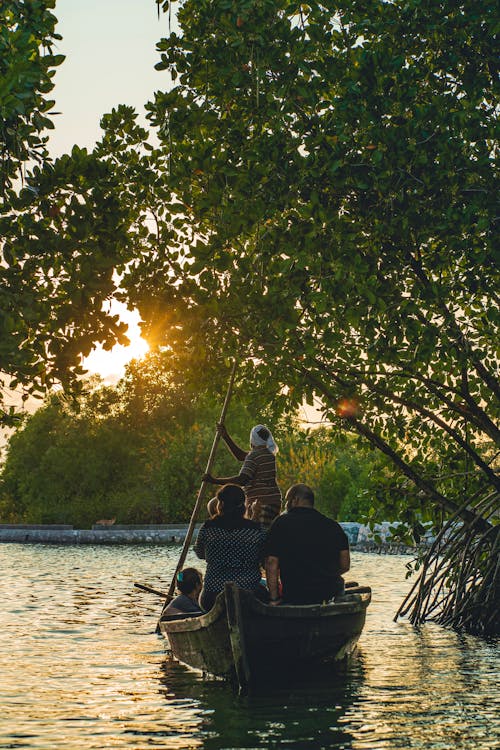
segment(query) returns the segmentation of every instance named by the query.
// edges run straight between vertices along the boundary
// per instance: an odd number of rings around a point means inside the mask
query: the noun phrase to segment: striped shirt
[[[243,486],[247,502],[248,503],[258,500],[261,504],[276,505],[281,506],[281,493],[276,480],[276,460],[275,455],[268,450],[265,446],[253,448],[247,455],[240,472],[251,480]]]

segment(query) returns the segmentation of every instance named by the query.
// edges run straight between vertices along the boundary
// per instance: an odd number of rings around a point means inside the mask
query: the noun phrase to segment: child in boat
[[[203,577],[201,572],[194,568],[184,568],[177,575],[176,587],[179,593],[172,601],[163,612],[162,617],[173,615],[184,614],[191,615],[202,614],[203,611],[198,603],[198,598],[202,589],[203,583]]]

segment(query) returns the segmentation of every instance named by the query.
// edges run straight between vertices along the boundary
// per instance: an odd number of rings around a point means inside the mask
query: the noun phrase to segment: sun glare
[[[142,338],[139,325],[140,317],[138,311],[129,311],[122,303],[113,303],[113,313],[119,315],[121,320],[128,325],[127,335],[130,340],[129,346],[116,345],[109,351],[104,350],[100,345],[96,346],[89,356],[83,360],[83,367],[91,374],[99,374],[103,379],[116,380],[123,376],[127,363],[134,358],[139,359],[145,355],[149,349],[147,342]]]

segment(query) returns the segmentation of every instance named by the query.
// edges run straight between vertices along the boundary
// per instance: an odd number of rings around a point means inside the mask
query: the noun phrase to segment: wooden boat
[[[269,674],[286,674],[291,669],[309,668],[320,663],[343,659],[353,651],[364,626],[367,608],[371,598],[370,587],[355,586],[346,590],[346,594],[332,603],[319,605],[271,607],[260,602],[249,591],[243,590],[233,583],[227,583],[224,590],[217,598],[213,608],[204,615],[187,617],[180,615],[161,618],[158,629],[168,638],[172,654],[181,662],[210,674],[235,679],[242,690]]]

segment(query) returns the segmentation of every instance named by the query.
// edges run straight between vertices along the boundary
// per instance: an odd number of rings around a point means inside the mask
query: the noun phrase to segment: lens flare
[[[343,398],[338,401],[336,408],[336,413],[338,417],[345,418],[353,418],[359,416],[360,412],[360,407],[359,400],[355,398]]]

